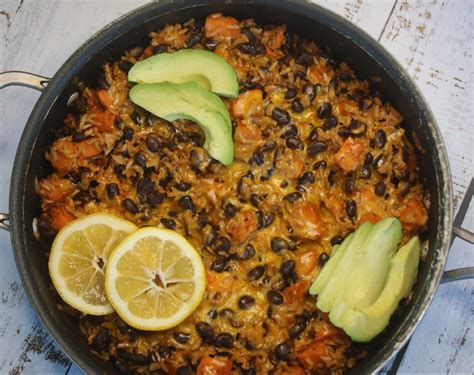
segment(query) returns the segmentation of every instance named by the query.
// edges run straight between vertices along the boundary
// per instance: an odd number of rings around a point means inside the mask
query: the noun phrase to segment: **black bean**
[[[313,128],[315,129],[312,129],[307,139],[308,142],[312,142],[317,140],[318,136],[318,132],[317,128]]]
[[[226,237],[222,236],[216,239],[215,244],[217,249],[225,252],[229,251],[231,246],[230,240]]]
[[[386,140],[387,140],[385,131],[381,129],[377,129],[375,133],[374,140],[375,147],[382,148],[385,146]]]
[[[254,246],[250,245],[252,244],[247,244],[245,247],[243,254],[240,257],[241,260],[247,260],[253,257],[254,256],[256,252]]]
[[[213,341],[216,336],[216,334],[212,326],[205,322],[198,322],[195,326],[195,328],[198,334],[204,341],[209,343]]]
[[[191,184],[190,184],[186,182],[182,181],[176,184],[176,189],[183,192],[187,191],[191,188]]]
[[[278,108],[274,108],[272,112],[272,118],[280,125],[285,125],[289,123],[290,121],[290,117],[288,112],[284,110]]]
[[[248,369],[243,369],[241,370],[242,374],[243,375],[256,375],[257,373],[255,369],[254,368],[250,368]]]
[[[147,202],[150,206],[155,207],[163,201],[165,196],[160,192],[156,190],[148,195],[147,200]]]
[[[234,341],[234,337],[229,333],[223,332],[224,333],[219,333],[216,337],[214,341],[215,346],[221,348],[229,349],[233,348]]]
[[[133,65],[134,64],[129,61],[125,60],[121,60],[118,64],[120,70],[121,70],[126,73],[130,70]]]
[[[85,140],[87,138],[84,133],[74,132],[72,135],[72,141],[78,143],[76,142],[81,142]]]
[[[257,39],[255,35],[252,32],[249,27],[245,27],[241,29],[241,32],[248,38],[249,42],[254,43],[258,40]]]
[[[234,310],[233,310],[230,308],[224,308],[219,311],[219,316],[227,318],[234,316]]]
[[[347,127],[343,127],[338,130],[338,135],[342,138],[344,139],[349,137],[350,135],[351,137],[351,132],[349,128]]]
[[[324,122],[323,127],[324,130],[329,130],[337,126],[339,121],[337,116],[332,115],[332,116],[327,117]]]
[[[289,124],[286,128],[286,129],[283,135],[286,139],[286,137],[296,136],[298,133],[298,128],[293,124]]]
[[[175,230],[177,225],[175,221],[175,220],[167,218],[161,218],[160,221],[163,226],[166,226],[164,227],[171,230]]]
[[[178,203],[183,209],[191,211],[194,215],[196,212],[196,208],[191,197],[189,196],[182,196],[178,201]]]
[[[105,77],[104,75],[100,75],[97,80],[97,88],[105,90],[107,90],[110,88],[110,84],[109,83]]]
[[[280,237],[273,237],[270,242],[271,247],[272,251],[277,252],[279,252],[283,250],[288,250],[290,247],[288,242],[284,239]]]
[[[339,79],[344,82],[349,82],[353,79],[349,74],[345,73],[341,73],[338,77],[338,79]]]
[[[117,184],[115,183],[111,183],[107,185],[106,184],[106,189],[108,198],[111,199],[112,199],[119,194],[119,189]]]
[[[89,192],[87,191],[81,190],[73,196],[73,200],[79,202],[83,205],[93,200],[93,198]]]
[[[265,45],[264,47],[261,43],[255,42],[257,43],[247,42],[243,42],[245,43],[241,43],[236,46],[239,50],[241,52],[245,54],[247,54],[255,56],[261,54],[265,53]]]
[[[159,45],[154,46],[152,50],[153,52],[153,54],[158,54],[162,53],[167,52],[167,46],[162,44],[157,44]]]
[[[371,170],[370,166],[363,166],[361,170],[359,176],[360,178],[364,179],[368,179],[370,178],[372,173]]]
[[[276,142],[272,141],[268,141],[262,146],[260,150],[263,152],[269,152],[274,150],[276,146]]]
[[[154,188],[154,182],[150,179],[146,177],[143,177],[138,180],[136,188],[138,197],[139,196],[145,196],[153,192]]]
[[[186,343],[190,340],[191,336],[190,334],[182,332],[176,332],[173,334],[174,340],[181,344],[185,344]]]
[[[329,257],[327,253],[324,252],[320,254],[318,258],[318,262],[321,268],[322,267],[326,264],[325,263],[329,260]],[[332,239],[331,242],[332,244]]]
[[[257,165],[260,166],[265,162],[264,156],[262,152],[260,151],[256,151],[253,155],[251,161],[252,162]]]
[[[191,34],[188,39],[186,43],[186,47],[189,48],[193,47],[197,44],[198,44],[201,38],[201,32],[197,31],[192,33]]]
[[[292,110],[296,113],[300,113],[304,111],[304,106],[300,99],[295,99],[292,103]]]
[[[353,119],[351,120],[350,129],[350,133],[352,137],[356,137],[361,136],[365,133],[367,129],[367,125],[363,122],[361,122],[355,119]]]
[[[151,133],[147,135],[146,140],[146,145],[149,151],[154,152],[158,152],[160,149],[160,141],[158,135],[154,133]]]
[[[297,90],[291,87],[289,88],[288,88],[284,95],[284,98],[288,100],[291,99],[293,99],[297,94]]]
[[[314,100],[314,99],[316,96],[316,90],[314,85],[308,82],[308,83],[305,84],[303,88],[303,92],[307,95],[310,101]]]
[[[366,156],[364,161],[364,165],[368,166],[372,164],[374,160],[374,159],[373,155],[369,152]]]
[[[328,88],[331,90],[331,89],[336,91],[337,89],[338,91],[339,85],[339,81],[335,76],[334,78],[330,80]]]
[[[140,153],[136,153],[134,157],[134,163],[139,166],[143,168],[147,167],[146,166],[146,159],[144,155]]]
[[[203,146],[204,142],[204,141],[200,134],[193,132],[189,134],[189,137],[194,146],[201,147]]]
[[[344,241],[344,239],[341,235],[337,235],[333,237],[332,237],[330,241],[331,245],[334,246],[340,244]]]
[[[295,265],[295,261],[291,259],[290,259],[283,262],[280,267],[280,271],[283,276],[288,276],[294,271]]]
[[[313,172],[305,172],[298,180],[298,184],[302,185],[311,184],[315,182],[315,176]]]
[[[304,79],[306,76],[306,71],[301,70],[297,70],[294,74],[296,78]]]
[[[248,295],[243,295],[245,296],[241,296],[238,301],[238,305],[241,310],[248,310],[253,307],[253,306],[255,303],[255,299],[252,297]]]
[[[210,38],[206,38],[203,43],[204,46],[207,50],[214,51],[218,43],[214,40]]]
[[[114,173],[119,177],[121,177],[123,174],[125,167],[124,165],[120,164],[114,166]]]
[[[292,203],[300,199],[302,196],[300,192],[295,192],[288,194],[282,199],[288,202]]]
[[[209,319],[213,320],[217,318],[218,314],[217,310],[215,309],[211,309],[207,314],[207,315],[209,318]]]
[[[357,214],[357,205],[355,201],[353,200],[348,200],[346,203],[346,211],[348,215],[351,219],[355,218]]]
[[[375,194],[378,196],[383,196],[385,194],[386,190],[386,186],[384,182],[382,181],[380,181],[376,184],[375,189]]]
[[[103,350],[107,350],[109,345],[111,341],[111,337],[109,329],[102,327],[101,326],[95,335],[92,341],[92,346],[100,351]]]
[[[318,118],[323,119],[325,119],[332,115],[332,105],[328,102],[323,102],[319,107],[317,111]]]
[[[298,149],[302,150],[303,148],[303,144],[299,138],[297,137],[288,137],[286,140],[286,146],[291,149]]]
[[[279,360],[284,361],[288,360],[291,353],[291,346],[287,343],[284,342],[277,345],[274,350],[275,357]]]
[[[151,358],[140,353],[130,352],[125,349],[119,348],[117,351],[117,356],[124,361],[130,363],[134,365],[145,365],[149,363],[151,359]]]
[[[138,112],[134,112],[131,114],[131,118],[137,125],[141,125],[143,121],[143,119],[139,113]]]
[[[354,192],[356,188],[354,180],[350,179],[346,179],[344,182],[342,187],[344,192],[350,194]]]
[[[272,284],[272,288],[279,291],[282,291],[288,287],[288,283],[285,278],[282,277],[278,277]]]
[[[164,171],[165,176],[159,181],[159,185],[162,187],[165,187],[172,181],[173,177],[172,173],[169,171],[167,167],[162,167],[160,168],[163,172]]]
[[[289,328],[288,333],[290,338],[294,339],[298,337],[303,333],[307,326],[307,324],[305,321],[301,321],[296,323]]]
[[[307,148],[307,152],[308,156],[313,156],[319,153],[326,151],[327,147],[326,143],[322,141],[315,141],[311,143],[310,143]]]
[[[176,370],[176,375],[191,375],[194,373],[189,365],[185,365],[180,367]]]
[[[272,224],[272,223],[274,219],[274,213],[270,212],[265,214],[264,215],[264,220],[263,227],[265,228]]]
[[[250,281],[254,281],[260,279],[258,278],[262,277],[265,271],[265,267],[263,265],[259,265],[248,271],[247,275],[247,279]]]
[[[209,164],[210,160],[209,161],[209,157],[205,151],[206,150],[197,149],[193,149],[190,153],[190,163],[193,169],[198,171],[203,172]]]
[[[307,52],[304,52],[296,58],[295,62],[300,65],[307,67],[311,66],[313,64],[314,60],[313,56]]]
[[[122,139],[125,140],[131,140],[133,136],[134,131],[133,130],[133,129],[129,127],[125,127],[123,130]]]
[[[273,290],[269,290],[267,293],[267,298],[270,303],[275,305],[279,305],[283,303],[284,301],[283,296],[278,292]]]
[[[222,257],[218,257],[211,265],[211,270],[215,272],[223,272],[227,265],[227,259]]]
[[[133,214],[135,214],[139,212],[138,206],[136,204],[132,199],[128,198],[126,198],[122,203],[123,207],[128,211]]]

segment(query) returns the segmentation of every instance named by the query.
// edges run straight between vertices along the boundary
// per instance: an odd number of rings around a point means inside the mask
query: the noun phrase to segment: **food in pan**
[[[169,26],[151,34],[150,46],[129,49],[119,61],[107,63],[95,86],[83,84],[57,137],[45,154],[54,171],[38,181],[42,212],[38,225],[41,238],[53,238],[68,222],[93,213],[108,213],[142,226],[166,228],[183,237],[199,253],[205,269],[205,293],[199,306],[175,328],[154,332],[135,329],[114,313],[102,316],[83,315],[63,304],[62,308],[78,318],[82,332],[96,355],[115,364],[123,373],[273,374],[341,373],[365,355],[364,345],[354,343],[344,330],[332,325],[329,315],[316,307],[316,298],[308,293],[311,285],[331,257],[332,250],[365,223],[375,224],[388,217],[397,217],[402,226],[400,249],[426,228],[428,215],[415,152],[401,125],[403,118],[389,103],[385,103],[366,81],[359,80],[346,64],[334,60],[312,42],[295,35],[284,26],[260,26],[252,20],[240,20],[214,13],[203,22],[196,20]],[[134,65],[152,56],[185,49],[207,50],[224,58],[236,73],[240,92],[236,98],[224,97],[222,90],[215,91],[230,112],[233,159],[226,155],[227,141],[203,148],[212,136],[204,126],[213,126],[203,119],[201,125],[185,116],[162,120],[167,115],[130,101],[130,90],[141,85],[160,85],[164,83],[130,82],[126,76]],[[196,81],[172,81],[165,85],[190,85],[211,95],[213,84],[203,84],[202,73]],[[405,251],[390,258],[389,270],[404,267]],[[212,149],[224,153],[223,163],[210,156]],[[400,273],[387,271],[387,281]],[[360,325],[367,314],[357,318]]]

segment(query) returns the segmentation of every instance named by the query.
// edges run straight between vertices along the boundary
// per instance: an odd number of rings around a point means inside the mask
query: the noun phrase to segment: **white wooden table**
[[[340,14],[366,31],[388,49],[414,78],[426,97],[439,123],[448,151],[453,176],[456,210],[473,174],[473,126],[473,62],[472,49],[474,37],[474,0],[370,0],[320,0],[321,4]],[[51,76],[80,44],[102,27],[119,16],[143,4],[146,0],[0,0],[0,70],[23,70]],[[36,316],[22,288],[15,265],[8,233],[0,232],[0,374],[81,374],[52,340]],[[474,373],[474,356],[473,281],[461,281],[440,287],[428,312],[413,336],[398,373]],[[12,87],[0,91],[0,212],[7,212],[10,174],[18,141],[27,118],[40,94],[23,88]],[[472,265],[474,258],[472,247],[457,239],[452,246],[447,269]],[[473,209],[471,204],[464,226],[473,231]]]

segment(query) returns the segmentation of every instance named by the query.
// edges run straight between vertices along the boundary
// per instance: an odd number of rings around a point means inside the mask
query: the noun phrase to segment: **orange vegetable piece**
[[[296,260],[295,269],[297,274],[300,275],[305,276],[309,276],[316,266],[317,262],[317,258],[315,253],[313,251],[309,251],[299,256],[294,260]]]
[[[237,213],[229,222],[226,229],[228,234],[236,241],[242,244],[250,235],[253,232],[257,229],[257,220],[256,216],[253,211],[245,210]]]
[[[105,111],[107,112],[97,111],[93,111],[91,115],[91,119],[94,124],[98,130],[104,132],[108,132],[112,131],[114,127],[115,117],[112,113]]]
[[[230,360],[223,357],[211,357],[206,354],[201,360],[197,369],[197,375],[231,375],[232,363]]]
[[[288,220],[296,235],[300,237],[314,240],[323,235],[324,229],[319,208],[316,204],[308,201],[300,201],[289,205],[289,215]]]
[[[410,230],[420,227],[424,226],[427,222],[428,216],[426,209],[421,201],[416,199],[410,199],[405,203],[405,208],[401,210],[400,215],[400,220],[405,228],[405,229]]]
[[[366,222],[371,222],[369,223],[376,224],[379,220],[380,222],[381,217],[375,213],[369,212],[362,215],[359,221],[359,224],[362,224]]]
[[[231,17],[225,17],[218,13],[210,15],[206,18],[204,29],[205,29],[205,36],[209,38],[213,38],[217,40],[222,40],[226,38],[230,38],[235,39],[240,36],[240,27],[239,23],[235,18]]]
[[[343,335],[342,331],[336,327],[329,323],[327,323],[324,327],[324,329],[322,329],[318,330],[315,341],[321,341],[334,338],[334,337],[338,337]]]
[[[53,207],[50,211],[50,216],[52,221],[52,225],[54,229],[58,231],[71,221],[75,219],[75,218],[72,214],[67,211],[65,207]]]
[[[300,301],[305,297],[307,291],[309,286],[309,282],[307,281],[302,281],[304,280],[297,282],[289,287],[283,292],[285,301],[288,305],[291,305]]]
[[[75,190],[74,186],[70,180],[66,178],[62,178],[56,175],[50,175],[49,177],[39,182],[39,192],[40,196],[46,199],[53,201],[58,201],[71,193]]]
[[[81,142],[75,143],[67,139],[60,139],[54,142],[49,152],[47,153],[46,158],[50,161],[52,165],[59,174],[63,175],[80,167],[86,165],[87,159],[100,154],[100,149],[96,145],[92,139],[88,139]]]
[[[109,93],[107,90],[101,89],[96,91],[97,96],[101,104],[104,108],[104,109],[108,109],[112,104],[112,102],[110,98]]]
[[[292,366],[290,367],[287,368],[289,369],[283,370],[284,371],[280,374],[285,375],[304,375],[305,373],[303,369],[301,367],[297,366]]]
[[[343,214],[344,210],[344,206],[342,200],[333,195],[330,195],[324,202],[325,206],[331,211],[336,218],[336,219],[340,218]]]
[[[255,114],[261,114],[263,107],[263,94],[261,90],[255,89],[257,90],[249,90],[241,94],[234,100],[232,110],[234,117],[241,118],[245,118],[250,117]]]
[[[271,57],[276,58],[280,58],[285,55],[279,50],[282,45],[285,41],[285,34],[286,28],[283,26],[279,26],[273,30],[264,32],[267,33],[271,33],[271,34],[266,46],[266,54]]]
[[[362,162],[361,157],[364,148],[361,142],[353,139],[352,137],[348,137],[344,142],[334,157],[335,161],[338,165],[343,171],[348,172],[355,170],[360,164]]]
[[[148,46],[147,49],[146,47],[143,53],[143,57],[146,58],[151,57],[149,56],[153,55],[153,51],[152,46]]]
[[[245,144],[250,144],[261,140],[262,138],[261,132],[257,125],[250,123],[245,123],[239,122],[235,130],[234,139],[239,142]]]
[[[230,59],[230,55],[226,46],[224,43],[218,43],[214,51],[216,54],[222,57],[226,60],[229,61]]]
[[[314,367],[314,365],[321,361],[322,357],[327,356],[328,354],[328,350],[327,345],[323,342],[314,342],[302,348],[302,350],[296,353],[296,358],[303,364],[307,367],[310,368]]]

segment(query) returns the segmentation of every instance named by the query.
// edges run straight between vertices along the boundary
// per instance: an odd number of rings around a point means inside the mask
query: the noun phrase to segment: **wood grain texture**
[[[405,2],[398,0],[362,0],[346,1],[320,0],[320,4],[338,13],[368,32],[373,38],[378,39],[388,48],[415,79],[429,102],[437,118],[446,141],[458,200],[472,176],[472,110],[469,105],[472,101],[472,2],[468,0]],[[102,27],[119,16],[143,4],[144,0],[113,1],[109,0],[55,0],[1,0],[0,5],[0,71],[13,69],[30,71],[51,76],[78,46]],[[81,374],[82,372],[67,359],[57,347],[39,322],[24,293],[15,266],[8,234],[0,231],[0,374]],[[472,372],[471,358],[474,352],[472,341],[472,282],[442,286],[424,320],[416,332],[401,368],[402,372]],[[0,212],[8,210],[8,188],[13,161],[22,128],[39,94],[30,90],[12,87],[0,91]],[[460,241],[455,241],[449,261],[451,267],[472,265],[472,249]]]

